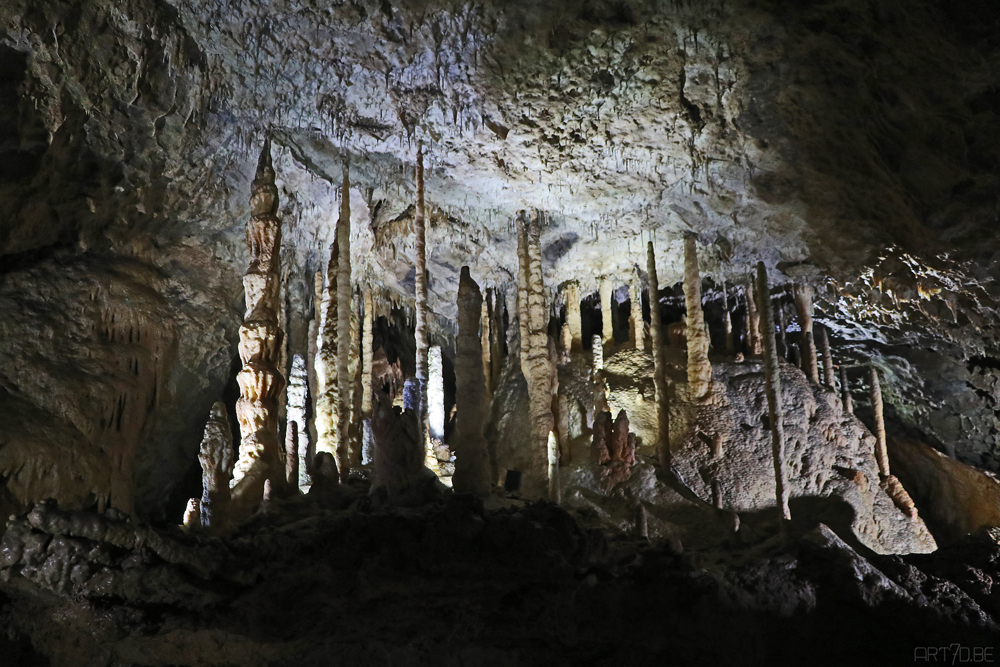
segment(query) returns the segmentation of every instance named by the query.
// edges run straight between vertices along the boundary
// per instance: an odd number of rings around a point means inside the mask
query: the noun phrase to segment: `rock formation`
[[[427,413],[428,417],[428,431],[429,437],[434,446],[438,446],[443,442],[444,436],[445,411],[444,400],[444,376],[441,346],[435,345],[429,348],[428,353]]]
[[[727,289],[725,280],[722,281],[722,293],[723,321],[726,350],[727,354],[735,354],[735,341]]]
[[[819,347],[821,352],[823,367],[823,374],[824,384],[831,390],[836,391],[836,385],[834,365],[827,331],[825,327],[821,327],[819,333]]]
[[[338,289],[337,284],[339,272],[339,239],[335,238],[331,249],[326,272],[326,279],[320,292],[321,308],[319,347],[316,363],[317,386],[318,396],[316,403],[316,426],[317,432],[316,453],[324,452],[331,453],[336,461],[338,443],[340,439],[339,431],[341,422],[339,412],[341,404],[339,386],[337,381],[338,341]]]
[[[669,466],[671,453],[670,448],[669,405],[667,391],[665,346],[659,303],[659,287],[653,242],[647,243],[647,267],[651,341],[654,365],[654,380],[657,423],[657,433],[656,452],[661,465]]]
[[[847,370],[846,366],[841,366],[841,387],[842,405],[843,411],[847,414],[853,414],[853,403],[847,376]]]
[[[217,401],[213,406],[206,424],[198,456],[201,465],[203,494],[200,503],[200,517],[202,525],[205,529],[215,532],[223,532],[228,529],[230,494],[230,481],[233,470],[233,446],[232,433],[225,404]]]
[[[458,433],[453,486],[457,492],[485,495],[491,491],[491,479],[489,457],[483,431],[488,419],[486,383],[483,367],[482,340],[479,336],[479,322],[481,315],[483,299],[478,285],[472,278],[467,267],[463,267],[458,294],[459,330],[455,363],[456,389],[456,400],[458,415]]]
[[[425,454],[425,460],[432,468],[436,466],[436,458],[428,436],[427,408],[428,356],[429,345],[428,340],[427,303],[426,232],[425,219],[423,144],[419,143],[417,152],[416,165],[416,204],[414,220],[414,254],[415,326],[414,331],[416,347],[415,376],[418,382],[419,400],[416,411]]]
[[[685,271],[684,288],[686,311],[686,325],[688,384],[688,393],[691,401],[703,401],[710,395],[712,370],[708,357],[710,342],[701,301],[701,280],[698,268],[697,248],[696,237],[688,234],[685,238]]]
[[[362,340],[361,408],[363,452],[370,452],[367,457],[363,454],[363,463],[370,463],[371,433],[372,399],[373,383],[373,335],[374,307],[371,289],[365,289],[363,297],[363,317]]]
[[[630,295],[630,330],[632,341],[637,350],[645,350],[645,322],[643,317],[642,304],[642,293],[640,277],[637,268],[633,269],[629,287]]]
[[[815,385],[820,383],[817,353],[814,337],[813,316],[813,288],[807,285],[795,284],[794,289],[794,299],[799,318],[802,339],[801,350],[802,368]]]
[[[603,344],[611,347],[614,343],[613,311],[615,306],[613,285],[609,277],[602,277],[599,282],[599,290],[600,306],[602,317],[602,334]]]
[[[571,337],[571,351],[574,352],[582,351],[583,347],[582,320],[580,306],[580,294],[578,282],[570,281],[564,288],[564,299],[566,306],[566,319]]]
[[[185,530],[190,531],[200,529],[202,521],[200,507],[200,500],[196,498],[191,498],[188,501],[184,514],[182,524]]]
[[[281,236],[281,224],[276,214],[278,202],[268,136],[264,143],[252,188],[251,203],[252,215],[246,226],[246,239],[250,264],[244,279],[246,310],[244,322],[240,329],[239,353],[244,367],[237,376],[241,394],[236,410],[242,438],[234,471],[234,484],[232,492],[231,519],[238,520],[247,517],[261,500],[265,480],[273,478],[284,482],[284,471],[281,462],[281,448],[277,430],[277,396],[284,387],[284,381],[276,366],[282,335],[277,319],[278,271]]]
[[[772,453],[774,465],[777,505],[784,521],[791,521],[791,516],[788,501],[789,495],[785,456],[785,436],[784,432],[780,366],[775,337],[770,292],[768,285],[767,271],[763,262],[757,264],[757,278],[758,300],[761,305],[760,332],[763,344],[767,404],[772,442]]]
[[[621,410],[612,423],[611,412],[601,412],[595,417],[591,450],[593,459],[597,466],[598,484],[608,493],[618,484],[627,481],[636,462],[635,453],[636,435],[629,432],[629,420],[625,411]]]
[[[353,376],[350,371],[352,336],[352,323],[351,232],[350,184],[348,159],[345,154],[343,162],[343,176],[341,194],[341,208],[336,233],[339,255],[336,271],[337,329],[336,377],[337,391],[337,417],[336,448],[339,471],[341,481],[346,481],[350,470],[352,460],[351,443],[349,431],[351,424]]]
[[[372,425],[375,447],[373,488],[385,487],[390,496],[405,495],[420,478],[425,456],[422,433],[415,411],[411,409],[402,410],[395,408],[384,397],[375,404]]]
[[[299,443],[298,424],[294,421],[289,421],[286,427],[285,456],[286,468],[286,477],[287,483],[291,492],[296,493],[299,491]]]
[[[759,358],[763,353],[763,344],[760,325],[760,312],[758,308],[762,308],[762,304],[758,303],[759,299],[754,277],[752,275],[744,289],[746,300],[746,352],[748,356]]]
[[[890,474],[884,418],[882,396],[878,373],[876,367],[870,367],[868,371],[869,390],[874,424],[874,434],[876,436],[875,457],[881,477],[888,477]]]

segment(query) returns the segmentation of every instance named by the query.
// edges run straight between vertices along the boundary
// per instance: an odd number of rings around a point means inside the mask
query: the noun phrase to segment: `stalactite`
[[[688,234],[685,238],[685,276],[683,288],[685,296],[686,312],[687,362],[688,386],[689,397],[693,401],[704,401],[711,393],[712,371],[708,355],[710,342],[701,301],[701,281],[698,265],[696,237]]]
[[[522,308],[526,321],[522,328],[525,338],[521,343],[522,370],[528,385],[532,437],[531,454],[532,468],[528,477],[537,477],[532,482],[538,492],[547,486],[541,483],[547,476],[547,455],[549,434],[554,430],[554,417],[551,409],[553,376],[554,370],[550,359],[547,334],[549,313],[545,298],[540,241],[540,214],[521,212],[518,217],[518,233],[522,240],[523,250],[520,254],[524,264],[522,268],[524,301]]]
[[[853,414],[853,403],[847,376],[847,371],[846,366],[841,366],[841,385],[842,403],[844,412],[848,414]]]
[[[489,494],[491,487],[491,468],[484,432],[488,411],[485,369],[482,340],[479,336],[479,322],[483,308],[483,299],[478,285],[471,277],[468,266],[462,266],[458,294],[458,324],[457,353],[455,363],[457,417],[458,438],[453,486],[457,493]]]
[[[417,408],[417,419],[424,449],[424,458],[430,469],[436,469],[436,459],[428,437],[427,393],[428,371],[428,361],[427,300],[426,245],[423,148],[420,142],[417,153],[416,178],[417,201],[414,222],[415,250],[415,337],[416,347],[415,376],[418,382],[419,400]]]
[[[277,428],[277,396],[284,386],[284,379],[276,368],[282,336],[278,323],[277,307],[281,232],[280,221],[276,215],[278,203],[268,137],[265,141],[252,186],[251,204],[252,214],[246,226],[246,238],[250,265],[244,280],[246,307],[245,321],[240,329],[239,353],[244,367],[236,377],[242,394],[236,405],[242,438],[238,460],[235,467],[231,509],[234,520],[246,518],[261,500],[265,481],[273,478],[272,483],[283,488],[285,480]]]
[[[566,304],[567,314],[567,321],[571,337],[571,352],[578,352],[583,350],[582,318],[581,313],[579,284],[574,281],[568,283],[564,289],[564,300]]]
[[[286,428],[285,461],[286,461],[286,479],[292,493],[297,493],[299,490],[299,445],[298,426],[295,421],[288,421]]]
[[[637,350],[645,350],[645,325],[642,313],[641,290],[641,284],[638,269],[634,267],[629,287],[630,291],[630,322],[631,334],[634,345]]]
[[[614,338],[613,315],[614,306],[613,297],[614,293],[613,286],[609,278],[605,278],[600,279],[599,290],[600,306],[602,317],[602,334],[603,344],[609,346],[614,346]]]
[[[836,391],[836,384],[834,367],[831,348],[830,347],[828,334],[825,327],[821,327],[819,333],[819,347],[821,351],[824,375],[824,383],[831,390]]]
[[[723,318],[726,352],[731,355],[735,354],[735,342],[726,284],[723,279],[722,286],[723,310]]]
[[[658,429],[656,450],[661,466],[670,466],[669,409],[667,390],[666,365],[663,330],[659,304],[659,287],[653,243],[648,241],[647,250],[648,298],[650,309],[650,324],[651,340],[654,363],[654,381]]]
[[[803,348],[801,349],[803,369],[809,379],[815,384],[820,383],[816,345],[814,339],[813,316],[813,288],[805,285],[794,285],[794,296],[796,307],[799,317],[802,334]]]
[[[763,346],[761,337],[760,318],[758,307],[759,296],[755,293],[756,287],[752,277],[745,289],[747,312],[747,355],[758,358],[763,354]]]
[[[343,177],[341,195],[341,210],[336,231],[336,235],[339,252],[336,283],[337,321],[336,383],[338,388],[336,417],[337,424],[336,454],[341,482],[347,481],[351,466],[351,452],[349,432],[352,402],[351,397],[352,378],[349,367],[352,338],[351,333],[352,299],[350,236],[351,220],[349,164],[345,153],[343,165]]]
[[[763,261],[757,264],[757,279],[758,299],[761,305],[760,333],[763,339],[766,393],[772,441],[772,453],[774,462],[777,504],[783,519],[788,522],[791,518],[788,500],[789,493],[785,460],[785,449],[781,381],[771,301],[766,269]]]
[[[362,463],[367,464],[371,462],[373,453],[373,445],[371,432],[373,365],[373,335],[374,307],[372,294],[370,289],[365,289],[363,299],[362,361],[361,390],[362,446]]]
[[[225,404],[217,401],[213,406],[207,421],[199,451],[199,461],[201,465],[203,490],[200,513],[202,524],[205,528],[217,532],[225,531],[229,526],[230,482],[233,470],[233,444],[231,428]]]
[[[877,369],[873,366],[869,368],[869,385],[876,440],[875,456],[881,477],[886,477],[890,475],[884,419],[882,393]]]

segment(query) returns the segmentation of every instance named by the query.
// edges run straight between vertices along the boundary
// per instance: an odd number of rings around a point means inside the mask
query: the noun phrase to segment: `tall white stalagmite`
[[[685,296],[686,313],[688,391],[691,400],[700,401],[708,397],[711,391],[711,365],[708,357],[710,342],[701,301],[701,281],[698,266],[696,237],[688,234],[685,238],[685,278],[683,287]]]
[[[874,366],[869,368],[869,381],[870,395],[875,429],[876,443],[875,455],[880,474],[885,478],[890,475],[884,418],[882,394],[877,370]]]
[[[317,439],[315,453],[327,452],[336,460],[339,437],[339,385],[337,380],[338,316],[337,286],[339,263],[339,240],[334,239],[327,267],[325,284],[321,292],[321,315],[317,357],[315,361],[318,390],[316,417]]]
[[[819,333],[819,345],[822,355],[823,368],[825,385],[832,390],[836,390],[835,374],[831,348],[830,349],[829,338],[825,327],[821,327]]]
[[[272,483],[276,488],[283,488],[285,483],[278,432],[277,396],[284,387],[284,379],[276,368],[282,341],[282,333],[278,321],[279,262],[281,235],[280,221],[276,214],[278,205],[275,175],[271,162],[270,141],[267,137],[262,149],[251,193],[251,216],[246,226],[246,239],[250,264],[244,279],[246,306],[245,320],[240,329],[239,353],[244,366],[236,377],[242,393],[236,407],[241,434],[239,457],[235,467],[231,507],[233,518],[238,521],[249,515],[261,501],[265,481],[273,478]]]
[[[604,345],[613,346],[614,342],[613,312],[614,306],[613,296],[614,290],[610,278],[605,277],[600,279],[599,292],[601,305],[602,321],[602,336]]]
[[[579,284],[575,282],[568,282],[564,289],[564,298],[567,310],[567,325],[568,323],[571,339],[571,352],[578,352],[583,350],[582,318],[581,313]]]
[[[289,420],[286,426],[286,443],[285,448],[286,458],[286,479],[289,486],[292,491],[297,493],[299,489],[299,444],[298,427],[297,422]]]
[[[529,488],[540,494],[548,485],[548,436],[554,429],[554,418],[551,407],[552,399],[553,367],[549,356],[547,331],[549,313],[544,292],[540,238],[540,214],[521,212],[518,217],[518,233],[522,240],[523,251],[519,252],[523,266],[521,272],[523,280],[523,305],[521,309],[524,315],[522,347],[522,371],[527,382],[532,435],[531,454],[532,467],[528,475]]]
[[[415,248],[415,339],[416,348],[415,373],[418,384],[420,398],[417,413],[418,423],[425,454],[425,461],[429,467],[436,470],[436,459],[428,435],[427,393],[428,373],[428,349],[427,313],[426,248],[423,148],[421,142],[418,146],[416,166],[416,182],[417,198],[414,222]]]
[[[455,364],[457,417],[458,437],[453,485],[456,492],[486,495],[491,491],[491,470],[484,430],[488,417],[488,408],[482,342],[478,330],[481,317],[483,300],[478,284],[472,279],[467,266],[462,266],[458,294],[458,325],[457,352]]]
[[[373,362],[373,336],[374,308],[372,295],[370,289],[365,289],[363,299],[362,356],[361,391],[362,445],[362,464],[370,464],[374,447],[371,428],[371,423],[373,404],[372,400]]]
[[[428,401],[427,405],[429,436],[435,445],[443,443],[445,414],[444,409],[444,387],[442,349],[436,345],[430,347],[428,353]]]
[[[814,338],[813,315],[813,288],[806,285],[794,285],[794,298],[799,317],[802,334],[802,343],[801,347],[802,357],[802,366],[805,373],[815,385],[820,383],[817,351]]]
[[[666,365],[663,330],[659,304],[659,287],[653,243],[648,241],[647,250],[648,297],[650,309],[650,324],[651,340],[654,363],[654,385],[655,389],[658,432],[656,449],[661,465],[669,466],[671,458],[669,432],[669,406],[667,392]]]
[[[772,452],[775,474],[777,504],[783,519],[787,521],[791,519],[788,501],[789,494],[785,458],[785,445],[780,371],[771,301],[766,269],[763,261],[757,264],[757,279],[758,301],[760,305],[760,332],[763,343],[766,393],[772,439]]]
[[[630,314],[631,336],[636,349],[641,350],[645,350],[645,331],[644,320],[642,314],[642,307],[641,284],[638,269],[634,269],[632,275],[630,285]]]
[[[295,489],[301,488],[303,484],[308,487],[308,479],[303,467],[308,467],[308,434],[306,430],[306,404],[308,399],[307,380],[307,373],[305,361],[301,355],[293,355],[287,395],[287,422],[296,424],[297,434],[298,455],[299,459],[295,469],[298,475],[295,481]],[[286,440],[286,459],[287,457],[287,438]]]

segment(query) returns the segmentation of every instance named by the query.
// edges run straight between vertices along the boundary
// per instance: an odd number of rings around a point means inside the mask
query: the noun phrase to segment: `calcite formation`
[[[350,433],[354,376],[351,372],[351,361],[357,359],[357,355],[351,355],[352,337],[352,297],[353,291],[351,261],[351,218],[349,164],[346,154],[343,161],[343,175],[341,193],[341,208],[336,233],[339,257],[336,268],[336,315],[337,323],[336,360],[337,410],[336,449],[339,472],[342,481],[346,481],[352,464],[352,450]]]
[[[758,358],[763,354],[763,342],[761,332],[761,318],[759,309],[761,305],[759,302],[758,289],[755,283],[755,279],[752,275],[744,289],[746,304],[746,355]]]
[[[434,468],[436,460],[428,435],[427,393],[428,373],[428,332],[426,246],[426,213],[425,209],[423,147],[422,142],[418,146],[416,162],[416,206],[413,226],[414,240],[414,285],[415,303],[414,332],[416,349],[415,368],[415,376],[418,383],[419,401],[416,411],[421,432],[426,461]]]
[[[238,520],[247,516],[261,500],[265,480],[280,480],[280,487],[284,486],[284,471],[281,462],[281,446],[278,437],[277,397],[284,387],[284,380],[276,366],[282,339],[277,317],[281,224],[276,214],[278,202],[268,136],[264,142],[252,187],[251,202],[252,215],[246,226],[246,240],[250,264],[244,279],[246,314],[240,330],[239,354],[244,367],[237,375],[241,393],[236,409],[242,438],[234,471],[231,512],[231,518]]]
[[[203,528],[211,531],[222,532],[228,529],[230,497],[230,482],[233,471],[233,441],[228,414],[224,403],[216,402],[213,406],[206,424],[198,456],[202,471],[202,483],[203,491],[200,503],[200,517]]]
[[[481,317],[483,299],[478,285],[471,277],[468,267],[463,267],[458,296],[459,328],[455,365],[456,385],[456,402],[458,409],[458,439],[453,486],[457,492],[485,495],[492,490],[488,450],[483,431],[488,420],[486,380],[483,370],[482,340],[479,335],[479,321]]]
[[[583,338],[582,319],[580,305],[580,296],[579,284],[575,281],[569,281],[563,289],[563,298],[566,305],[566,322],[569,328],[569,332],[571,340],[571,352],[578,352],[583,350]]]
[[[632,341],[637,350],[646,350],[645,335],[645,322],[643,317],[641,280],[637,268],[633,268],[629,286],[630,306],[630,333]]]
[[[420,426],[416,412],[411,409],[401,410],[392,406],[383,396],[376,403],[372,420],[373,437],[375,446],[373,486],[385,488],[391,497],[406,494],[410,487],[417,482],[424,467],[424,434]]]
[[[825,327],[821,327],[819,333],[819,347],[821,354],[823,366],[823,380],[825,385],[830,389],[836,391],[836,384],[833,357],[829,341],[829,337]]]
[[[696,238],[689,234],[685,239],[685,273],[684,288],[686,311],[686,330],[688,385],[689,397],[694,401],[702,401],[709,397],[711,390],[712,369],[708,357],[710,342],[701,301],[701,280],[698,268],[697,245]]]
[[[602,339],[605,346],[614,344],[613,310],[615,305],[613,285],[610,278],[604,277],[599,282],[599,291],[600,307],[602,319]]]
[[[842,407],[845,413],[849,414],[853,414],[853,402],[848,379],[846,366],[841,366],[841,387]]]
[[[794,289],[794,299],[798,314],[801,333],[800,349],[803,369],[808,377],[816,384],[820,383],[819,370],[813,322],[813,288],[808,285],[795,284]]]
[[[770,425],[777,505],[783,519],[788,522],[791,518],[788,500],[789,496],[787,468],[785,457],[785,438],[780,365],[777,350],[771,300],[766,267],[763,262],[759,262],[757,268],[758,301],[761,305],[760,332],[763,344],[767,405]]]
[[[875,367],[869,367],[868,372],[868,381],[874,425],[874,434],[876,438],[875,449],[875,457],[881,477],[888,477],[890,473],[884,417],[882,395],[878,372]]]
[[[327,452],[333,455],[336,461],[340,424],[340,388],[337,378],[338,345],[339,341],[338,332],[339,324],[338,309],[339,245],[339,239],[335,239],[331,248],[326,273],[326,278],[318,297],[321,301],[320,332],[316,368],[318,397],[316,403],[316,415],[315,419],[317,434],[316,453]]]
[[[286,474],[286,478],[289,489],[295,494],[299,491],[299,442],[298,423],[294,421],[289,421],[286,427],[285,452]]]
[[[666,363],[662,322],[659,304],[659,284],[653,242],[647,243],[647,274],[650,311],[650,329],[654,366],[654,381],[657,423],[657,432],[656,453],[662,466],[669,465],[671,456],[670,443],[670,421],[669,404],[667,392]]]
[[[723,281],[722,286],[723,327],[724,329],[726,352],[731,355],[735,353],[735,341],[729,302],[728,293],[725,281]]]
[[[612,422],[611,412],[601,412],[595,418],[591,451],[594,462],[597,466],[598,483],[606,492],[610,492],[615,486],[629,479],[632,467],[636,461],[636,434],[629,432],[629,420],[625,410],[621,410]]]
[[[427,410],[428,418],[428,432],[431,442],[436,446],[440,445],[444,439],[445,414],[444,397],[444,376],[442,352],[441,346],[436,345],[429,347],[428,354]]]

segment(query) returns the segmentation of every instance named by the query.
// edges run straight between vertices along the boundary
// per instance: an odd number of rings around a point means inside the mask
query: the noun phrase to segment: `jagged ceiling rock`
[[[542,240],[546,285],[581,279],[586,294],[603,274],[625,283],[648,238],[657,244],[662,285],[681,279],[682,232],[698,233],[703,276],[741,281],[751,263],[763,258],[777,284],[793,280],[834,285],[841,294],[819,303],[818,320],[835,326],[834,342],[855,360],[874,358],[890,371],[886,391],[901,397],[899,419],[978,464],[998,467],[995,434],[986,422],[964,427],[934,416],[933,406],[989,417],[998,398],[995,381],[966,379],[971,361],[993,370],[996,283],[1000,134],[997,112],[1000,42],[988,1],[974,0],[956,7],[932,0],[868,3],[834,0],[792,6],[763,0],[716,3],[645,1],[527,2],[248,0],[91,0],[67,5],[50,0],[13,0],[0,7],[0,252],[4,292],[71,254],[102,258],[137,256],[154,271],[163,310],[191,319],[178,336],[199,341],[183,348],[170,375],[180,396],[188,386],[219,388],[227,381],[245,254],[241,239],[255,154],[266,128],[274,131],[291,309],[309,313],[312,272],[324,264],[336,221],[341,155],[351,156],[354,267],[385,299],[406,303],[412,292],[412,170],[418,140],[428,153],[430,305],[439,335],[451,334],[459,268],[468,263],[481,286],[508,285],[516,262],[512,219],[517,210],[536,207],[546,214]],[[916,272],[905,262],[868,285],[890,245],[939,274],[936,256],[947,253],[952,286],[915,298],[930,316],[919,316],[884,285]],[[143,446],[169,463],[140,483],[149,508],[162,503],[177,471],[198,447],[191,442]],[[44,414],[46,404],[12,380],[19,350],[4,341],[3,387]],[[195,435],[216,396],[199,388],[176,421]],[[48,309],[71,313],[72,290],[52,294]],[[86,342],[63,357],[67,369],[84,362]],[[904,344],[929,349],[936,362],[898,351]],[[27,305],[15,304],[13,320],[34,322]],[[147,443],[170,439],[157,427]]]

